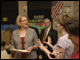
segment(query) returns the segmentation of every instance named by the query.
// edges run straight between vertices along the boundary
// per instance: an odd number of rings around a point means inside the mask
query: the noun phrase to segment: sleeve
[[[69,46],[68,42],[64,39],[60,39],[58,45],[59,46],[66,50]]]
[[[14,33],[12,33],[12,38],[11,45],[11,49],[14,48],[15,48],[14,36]]]
[[[38,37],[39,39],[39,32],[37,28],[36,31]]]
[[[37,44],[38,46],[37,41],[38,38],[36,32],[34,31],[33,35],[34,33],[34,39],[33,43],[35,47],[36,45],[36,51],[38,49]]]

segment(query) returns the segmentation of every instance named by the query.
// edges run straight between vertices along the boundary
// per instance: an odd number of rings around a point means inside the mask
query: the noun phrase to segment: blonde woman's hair
[[[57,18],[58,23],[64,27],[65,28],[66,27],[66,23],[74,18],[71,14],[66,14],[64,15],[60,16],[62,17]]]
[[[26,17],[29,22],[29,19],[27,15],[18,15],[16,20],[16,24],[19,28],[23,25],[21,25],[21,21],[22,17]]]

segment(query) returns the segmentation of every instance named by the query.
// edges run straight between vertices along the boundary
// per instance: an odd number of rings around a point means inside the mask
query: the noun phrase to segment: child
[[[5,50],[4,49],[6,43],[7,42],[3,41],[1,43],[1,55],[7,55],[7,51]]]

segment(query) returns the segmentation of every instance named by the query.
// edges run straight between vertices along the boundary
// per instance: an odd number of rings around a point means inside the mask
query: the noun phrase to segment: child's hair
[[[60,25],[61,25],[65,28],[66,27],[66,23],[74,18],[71,14],[64,14],[66,15],[62,15],[62,16],[57,18],[58,23],[60,23]]]
[[[1,44],[1,46],[5,46],[6,42],[4,41],[2,41]]]

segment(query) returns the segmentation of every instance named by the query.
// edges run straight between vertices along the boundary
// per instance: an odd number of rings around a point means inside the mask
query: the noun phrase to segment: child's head
[[[66,23],[74,18],[73,16],[69,14],[64,14],[66,15],[63,15],[58,18],[57,19],[58,23],[57,26],[59,31],[62,31],[60,30],[65,29],[66,25]]]
[[[5,46],[6,42],[4,41],[2,41],[1,44],[1,46]]]
[[[1,50],[2,52],[4,48],[6,44],[6,43],[7,42],[3,41],[1,43]]]

